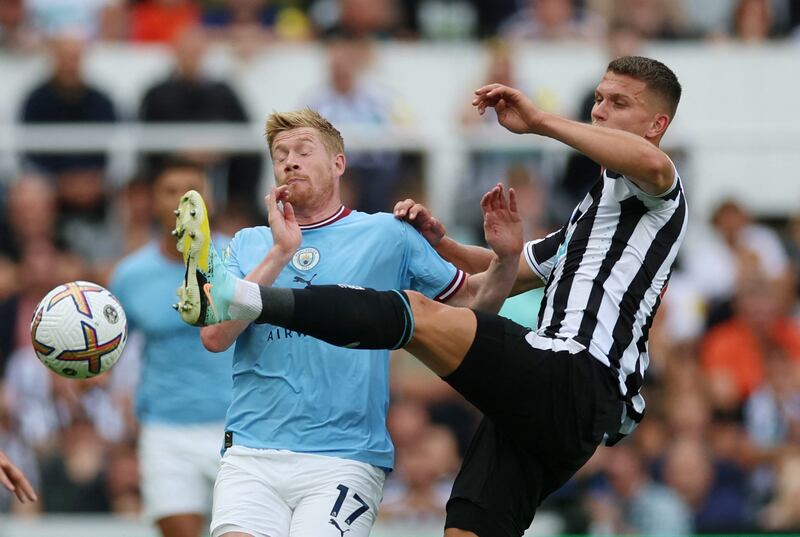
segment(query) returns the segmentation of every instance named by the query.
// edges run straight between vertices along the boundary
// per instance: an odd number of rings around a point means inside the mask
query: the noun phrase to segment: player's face
[[[206,178],[204,174],[191,168],[173,168],[167,170],[156,180],[153,190],[153,205],[156,217],[163,228],[168,231],[173,230],[175,223],[175,217],[174,212],[182,195],[189,190],[195,190],[204,195],[205,191]]]
[[[645,137],[651,136],[653,126],[657,116],[662,115],[657,98],[647,88],[646,83],[625,75],[620,75],[608,70],[595,90],[595,103],[591,112],[592,124],[626,131]]]
[[[283,132],[274,137],[272,156],[274,172],[278,186],[287,185],[289,189],[289,201],[299,209],[312,209],[325,205],[333,197],[338,195],[338,179],[343,171],[344,155],[333,155],[328,151],[316,129],[303,127]]]

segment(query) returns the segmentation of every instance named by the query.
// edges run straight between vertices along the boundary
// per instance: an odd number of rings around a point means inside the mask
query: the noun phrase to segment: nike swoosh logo
[[[356,341],[342,346],[344,348],[352,349],[357,348],[361,345],[361,342],[360,341]]]
[[[205,295],[215,317],[218,321],[220,319],[212,298],[211,293],[212,284],[206,282],[203,286],[203,292]]]

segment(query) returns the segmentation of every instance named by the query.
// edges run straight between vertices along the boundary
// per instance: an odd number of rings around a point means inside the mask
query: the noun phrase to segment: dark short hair
[[[646,83],[648,89],[665,99],[669,109],[670,118],[674,117],[681,97],[682,89],[675,73],[664,64],[654,59],[638,56],[625,56],[614,60],[608,64],[607,70],[620,75],[624,75]]]
[[[176,170],[189,170],[201,175],[206,175],[206,168],[197,162],[182,156],[174,155],[166,157],[163,161],[158,163],[150,169],[149,178],[151,183],[154,184],[168,172]]]

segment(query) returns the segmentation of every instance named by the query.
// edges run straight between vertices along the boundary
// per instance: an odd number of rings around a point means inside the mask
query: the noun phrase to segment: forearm
[[[249,321],[235,320],[201,328],[201,338],[205,347],[212,352],[221,352],[228,349],[249,325]],[[291,258],[290,254],[282,253],[273,247],[264,258],[244,279],[258,284],[262,286],[271,286]]]
[[[458,268],[469,274],[477,274],[486,271],[495,255],[490,249],[474,246],[464,245],[446,236],[442,240],[435,248],[441,257],[452,263]]]
[[[486,271],[470,276],[467,282],[470,300],[469,307],[491,313],[499,312],[505,300],[510,294],[517,278],[518,268],[518,263],[516,259],[510,258],[502,259],[494,255]]]
[[[661,194],[671,186],[674,179],[674,172],[671,162],[665,153],[641,136],[621,130],[581,123],[551,114],[545,114],[537,133],[560,141],[574,148],[596,162],[608,169],[624,175],[636,181],[643,189],[652,194]]]

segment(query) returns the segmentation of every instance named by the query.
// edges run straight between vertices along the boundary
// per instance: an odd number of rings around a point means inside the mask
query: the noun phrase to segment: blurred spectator
[[[80,153],[62,154],[38,152],[26,154],[27,161],[39,171],[53,177],[55,181],[59,205],[58,222],[59,237],[67,246],[90,262],[100,261],[118,255],[116,238],[110,233],[106,203],[107,197],[105,180],[107,157],[106,153]],[[108,96],[85,81],[82,72],[84,41],[70,36],[60,36],[52,40],[50,45],[53,63],[51,78],[31,92],[25,101],[22,111],[22,122],[29,124],[52,123],[99,123],[116,121],[116,116],[112,102]]]
[[[30,50],[36,47],[39,43],[38,36],[31,27],[26,15],[24,0],[0,0],[0,51],[17,52]]]
[[[39,175],[30,173],[22,176],[12,182],[8,187],[6,195],[4,216],[3,231],[0,235],[0,255],[14,261],[19,260],[23,248],[27,244],[42,240],[56,243],[56,221],[57,215],[56,194],[52,184]]]
[[[379,515],[384,519],[409,524],[421,524],[440,521],[445,514],[444,509],[459,462],[457,442],[452,432],[447,428],[440,426],[431,426],[424,431],[419,440],[402,451],[398,451],[398,458],[395,479],[387,484]]]
[[[375,136],[400,122],[400,114],[397,104],[386,90],[366,80],[365,72],[370,65],[373,50],[369,39],[351,39],[335,38],[327,44],[328,68],[326,85],[312,91],[301,104],[309,107],[336,124],[352,127],[363,126],[376,131],[369,131],[369,136]],[[354,198],[345,202],[356,209],[370,213],[391,210],[397,198],[396,190],[402,179],[400,172],[401,156],[397,153],[382,151],[347,151],[347,168],[342,182]]]
[[[612,19],[616,23],[630,27],[645,39],[650,40],[673,40],[687,37],[688,31],[684,12],[679,2],[672,0],[615,0]]]
[[[486,42],[485,51],[488,59],[485,73],[478,84],[496,83],[514,87],[520,85],[514,66],[514,56],[512,46],[500,40],[491,40]],[[484,123],[490,125],[496,124],[496,112],[492,109],[487,109],[484,115],[479,115],[471,103],[465,103],[460,110],[460,120],[462,125],[466,126]]]
[[[496,35],[498,26],[510,16],[517,8],[517,0],[401,0],[404,23],[404,31],[409,33],[411,37],[421,37],[426,39],[457,38],[462,39],[472,37],[491,38]]]
[[[736,4],[738,0],[716,0],[712,2],[692,0],[680,0],[680,8],[686,19],[690,32],[698,36],[716,40],[725,38],[730,34],[731,20]]]
[[[696,390],[690,391],[682,391],[678,389],[673,389],[665,401],[665,411],[669,437],[682,437],[703,440],[711,422],[711,409],[708,401],[701,391]]]
[[[272,27],[275,23],[277,12],[276,6],[270,0],[226,0],[205,9],[202,18],[203,24],[210,29],[217,28],[229,30],[237,26],[250,26],[255,25],[267,29]]]
[[[24,101],[21,113],[21,121],[26,124],[49,123],[96,123],[115,122],[116,115],[112,101],[104,92],[88,84],[85,80],[82,72],[85,43],[82,39],[66,35],[54,37],[50,43],[51,73],[45,82],[31,91]],[[78,171],[90,171],[97,176],[97,181],[82,186],[92,189],[92,196],[98,190],[102,190],[102,173],[107,161],[105,153],[69,154],[32,153],[27,155],[27,159],[42,171],[57,176]]]
[[[134,41],[144,42],[170,43],[177,39],[182,32],[199,24],[201,19],[200,10],[195,0],[137,0],[130,11],[129,22],[130,39]]]
[[[761,448],[770,449],[779,448],[785,443],[800,443],[800,363],[791,360],[781,348],[773,346],[766,350],[764,358],[764,380],[748,398],[745,408],[745,422],[750,438]]]
[[[570,207],[577,205],[583,198],[600,175],[600,166],[596,163],[581,153],[571,151],[568,158],[564,171],[556,186],[555,196],[563,199],[564,204]],[[610,27],[606,36],[606,43],[607,57],[611,60],[624,56],[638,55],[642,46],[642,36],[633,26],[617,23]],[[588,123],[592,121],[592,111],[595,101],[595,88],[593,85],[581,100],[577,114],[577,120]]]
[[[409,399],[394,399],[389,408],[387,416],[387,426],[395,448],[399,452],[410,448],[419,442],[424,434],[429,430],[431,424],[428,411],[421,402]]]
[[[30,22],[36,32],[47,38],[63,35],[70,35],[79,39],[92,40],[99,39],[103,40],[118,39],[124,37],[125,0],[26,0],[26,7]]]
[[[124,242],[122,254],[128,254],[141,247],[151,240],[155,233],[155,228],[152,216],[152,194],[149,182],[145,177],[140,175],[129,180],[122,188],[117,197],[117,209],[122,230],[122,234]]]
[[[616,446],[607,452],[605,462],[605,472],[612,489],[621,501],[616,509],[605,508],[612,512],[620,513],[618,517],[609,517],[601,527],[595,524],[593,534],[608,534],[669,535],[676,536],[692,534],[692,518],[690,510],[682,498],[670,489],[653,481],[648,474],[639,455],[633,446],[626,442]],[[605,501],[615,501],[609,497]]]
[[[742,276],[737,286],[736,298],[734,302],[734,314],[732,318],[716,326],[706,335],[701,344],[701,360],[709,382],[709,386],[717,408],[726,409],[735,408],[743,403],[748,395],[762,383],[764,376],[764,361],[770,345],[774,344],[795,361],[800,360],[800,328],[795,321],[782,313],[780,289],[774,282],[754,272]]]
[[[141,495],[139,483],[139,473],[138,462],[135,443],[128,442],[111,446],[106,476],[106,488],[109,497],[111,512],[116,515],[132,518],[138,518],[141,510]]]
[[[312,20],[319,34],[323,36],[337,36],[351,38],[388,38],[394,36],[400,28],[400,12],[397,0],[316,0],[311,6],[309,12]]]
[[[751,474],[750,479],[754,501],[763,504],[774,497],[778,479],[779,461],[781,455],[790,446],[800,444],[800,366],[797,362],[790,360],[780,348],[772,345],[765,354],[764,367],[764,381],[749,397],[744,408],[744,417],[747,434],[753,446],[754,461],[757,465]]]
[[[56,206],[55,193],[52,185],[43,178],[33,174],[27,174],[15,180],[7,187],[4,210],[0,211],[3,218],[0,222],[0,376],[4,371],[9,357],[18,345],[18,332],[17,319],[21,284],[25,279],[18,264],[27,245],[44,243],[49,247],[56,242]],[[41,297],[50,289],[45,289]]]
[[[701,439],[694,439],[678,436],[668,448],[664,459],[663,474],[664,482],[676,491],[691,508],[694,520],[694,531],[698,533],[718,533],[747,531],[751,526],[748,517],[745,489],[744,474],[728,463],[715,462]]]
[[[98,436],[90,421],[76,420],[64,430],[60,446],[42,466],[42,475],[41,498],[45,513],[110,512],[110,506],[105,481],[107,446]]]
[[[600,16],[591,11],[577,7],[574,0],[524,0],[521,9],[502,24],[499,31],[504,39],[513,40],[537,40],[550,41],[571,40],[600,41],[604,37],[606,29],[606,23]]]
[[[473,3],[466,0],[424,0],[416,6],[416,26],[422,38],[432,40],[466,40],[474,35],[478,21],[478,14]]]
[[[487,109],[484,115],[479,115],[468,101],[459,110],[461,124],[466,135],[474,140],[469,169],[454,199],[456,204],[455,223],[469,235],[471,241],[483,241],[483,223],[480,211],[476,210],[483,194],[499,181],[521,188],[524,200],[520,198],[526,209],[525,236],[530,239],[539,238],[551,230],[553,219],[561,220],[561,207],[556,200],[539,199],[548,195],[547,183],[542,176],[542,154],[537,151],[483,149],[481,142],[482,137],[492,137],[503,130],[497,123],[494,109]],[[516,87],[525,86],[519,79],[515,70],[513,48],[506,43],[497,40],[488,42],[486,46],[488,61],[485,73],[481,80],[470,86],[468,94],[481,85],[495,83]],[[544,92],[539,95],[533,95],[534,100],[546,108]]]
[[[69,379],[55,375],[51,379],[52,388],[59,414],[62,422],[69,422],[76,419],[84,419],[90,422],[97,435],[107,443],[120,442],[126,439],[131,431],[126,429],[125,406],[118,393],[113,390],[114,385],[112,378],[120,371],[115,368],[113,373],[82,380]]]
[[[776,465],[776,473],[778,480],[774,498],[759,515],[764,529],[771,532],[794,533],[800,532],[800,455],[794,451],[783,456]]]
[[[203,62],[206,51],[206,35],[200,28],[183,30],[173,43],[176,63],[175,70],[167,79],[150,88],[143,97],[140,109],[141,121],[155,123],[180,122],[229,122],[246,123],[248,119],[244,106],[233,90],[226,82],[209,79],[203,72]],[[261,156],[244,154],[195,153],[187,156],[207,166],[214,185],[214,199],[238,201],[251,212],[260,212],[258,189],[261,171]],[[165,160],[165,155],[149,155],[147,165],[149,172],[157,170]]]
[[[789,7],[789,25],[792,37],[796,39],[800,36],[800,3],[796,2],[790,2]]]
[[[449,428],[456,436],[459,453],[465,452],[476,429],[479,415],[476,409],[451,387],[423,366],[411,355],[401,349],[392,353],[390,380],[393,404],[390,408],[388,420],[389,431],[395,444],[410,445],[418,438],[429,424],[443,425]],[[396,414],[391,411],[396,401],[402,401]]]
[[[38,239],[25,244],[20,253],[18,277],[15,293],[0,305],[0,326],[4,327],[1,333],[6,344],[5,349],[13,350],[30,346],[30,323],[36,306],[43,296],[58,284],[86,277],[86,269],[79,259],[69,253],[57,250],[53,244],[45,239]]]
[[[756,271],[781,285],[788,285],[792,276],[787,255],[777,233],[763,225],[755,223],[744,207],[736,201],[728,199],[721,202],[712,213],[713,234],[701,240],[684,258],[687,262],[686,268],[692,281],[708,303],[710,325],[730,316],[728,303],[735,291],[735,281],[738,273]]]
[[[769,0],[740,0],[735,9],[732,22],[733,24],[733,29],[732,33],[735,38],[745,42],[756,43],[764,41],[773,36],[774,22],[774,13]]]
[[[278,11],[276,7],[270,0],[226,0],[221,3],[205,10],[202,17],[202,22],[207,30],[210,37],[218,38],[231,44],[239,57],[247,58],[258,52],[274,35],[273,28],[275,24]]]

